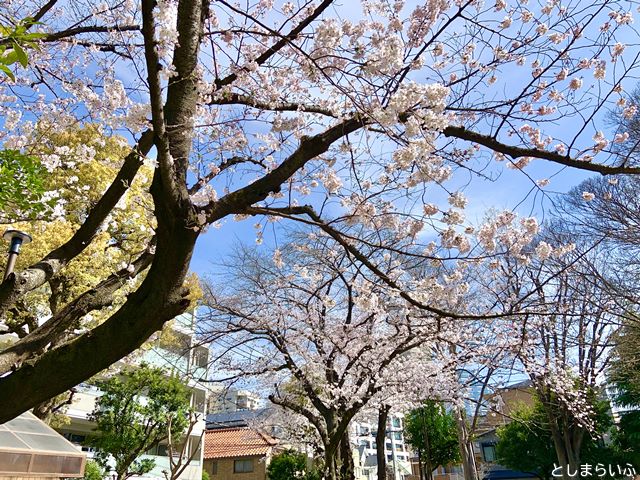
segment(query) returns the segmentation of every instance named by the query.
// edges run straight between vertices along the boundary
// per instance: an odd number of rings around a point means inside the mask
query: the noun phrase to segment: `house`
[[[510,480],[536,478],[535,474],[528,472],[521,472],[508,469],[498,464],[496,460],[496,452],[495,447],[499,441],[496,432],[497,428],[510,422],[512,413],[523,405],[534,405],[535,395],[529,379],[500,389],[485,396],[488,404],[493,405],[479,423],[474,445],[477,465],[483,474],[482,479],[487,480]]]
[[[86,454],[78,451],[73,445],[30,412],[26,412],[0,426],[0,478],[20,480],[36,479],[43,480],[50,480],[64,478],[79,478],[83,477],[86,458]]]
[[[268,435],[250,427],[233,427],[231,428],[218,428],[206,431],[204,446],[204,468],[212,480],[266,480],[266,469],[277,445],[276,441]]]
[[[182,475],[180,480],[201,480],[203,455],[202,440],[205,427],[205,419],[207,386],[200,383],[198,379],[205,378],[206,374],[205,368],[208,361],[208,347],[195,342],[195,326],[196,312],[179,315],[171,322],[170,329],[166,330],[167,337],[137,352],[132,363],[146,363],[150,365],[164,368],[168,371],[176,373],[187,382],[192,391],[191,405],[198,414],[200,419],[193,429],[187,441],[186,455],[193,455],[193,459]],[[99,388],[88,384],[82,384],[76,387],[71,403],[64,412],[70,422],[57,430],[80,450],[86,452],[89,459],[95,454],[90,447],[85,446],[88,437],[95,434],[94,430],[95,426],[89,417],[102,393]],[[170,466],[166,445],[160,444],[147,452],[141,458],[153,459],[155,463],[154,469],[142,477],[132,477],[152,480],[166,480],[162,470],[168,470]]]

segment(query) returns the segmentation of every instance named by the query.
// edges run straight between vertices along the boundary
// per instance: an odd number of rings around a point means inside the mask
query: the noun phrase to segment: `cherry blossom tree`
[[[354,475],[348,429],[351,419],[379,404],[412,405],[429,396],[446,395],[448,375],[450,388],[456,387],[455,359],[440,354],[439,342],[445,343],[461,337],[454,326],[437,328],[433,317],[424,315],[420,309],[408,308],[402,298],[391,292],[377,276],[364,274],[335,243],[320,241],[294,245],[277,254],[275,260],[259,256],[246,250],[223,283],[211,285],[205,298],[211,311],[202,325],[205,340],[218,345],[213,371],[226,371],[226,380],[241,378],[257,378],[269,395],[270,402],[305,418],[316,430],[323,446],[326,479],[351,479]]]
[[[631,304],[627,297],[620,297],[609,287],[607,257],[595,246],[583,243],[561,256],[551,254],[550,242],[568,243],[558,227],[551,228],[536,247],[537,259],[503,259],[504,263],[496,268],[509,269],[509,274],[502,276],[511,296],[524,289],[528,292],[520,307],[521,316],[517,324],[515,335],[520,345],[513,350],[516,358],[529,378],[546,418],[557,459],[565,479],[580,466],[581,452],[588,438],[599,435],[595,428],[598,417],[593,405],[601,401],[604,390],[604,375],[611,357],[614,335],[621,325]]]
[[[441,287],[387,276],[382,267],[361,253],[372,245],[425,262],[462,262],[477,242],[484,248],[503,243],[520,249],[536,226],[530,220],[524,237],[494,239],[507,225],[487,225],[476,232],[464,222],[466,200],[455,178],[480,177],[492,158],[520,170],[533,160],[610,175],[638,173],[640,169],[612,155],[612,143],[625,141],[624,136],[610,138],[596,126],[600,113],[617,102],[623,116],[633,116],[637,108],[625,93],[626,80],[637,68],[637,51],[626,45],[632,20],[632,2],[611,0],[570,4],[497,1],[489,5],[475,0],[413,2],[370,0],[342,5],[331,0],[284,2],[263,0],[242,6],[227,1],[167,0],[72,2],[26,0],[3,3],[3,14],[30,33],[26,66],[12,64],[14,78],[1,78],[2,147],[28,155],[36,152],[41,132],[92,123],[105,135],[126,135],[130,143],[117,172],[69,239],[0,284],[0,319],[27,294],[48,284],[92,243],[146,163],[155,167],[149,191],[153,200],[154,236],[130,268],[110,272],[23,339],[25,348],[19,362],[6,361],[11,355],[0,351],[0,423],[82,381],[139,347],[144,340],[188,306],[185,278],[196,241],[209,226],[256,215],[259,225],[290,218],[312,225],[329,236],[410,306],[449,325],[469,315],[447,311],[429,290]],[[123,278],[146,272],[144,280],[101,324],[67,341],[50,345],[47,336],[108,305],[107,298]],[[38,156],[48,170],[75,168],[77,162],[92,161],[96,152],[81,145],[71,151],[61,149]],[[393,231],[393,238],[376,234],[379,230]]]

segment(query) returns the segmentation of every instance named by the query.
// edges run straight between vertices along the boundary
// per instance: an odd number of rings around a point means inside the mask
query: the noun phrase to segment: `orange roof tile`
[[[264,433],[245,427],[246,428],[231,428],[208,430],[205,432],[204,453],[204,459],[229,458],[234,458],[248,456],[259,456],[266,455],[272,447],[278,443],[275,440]]]

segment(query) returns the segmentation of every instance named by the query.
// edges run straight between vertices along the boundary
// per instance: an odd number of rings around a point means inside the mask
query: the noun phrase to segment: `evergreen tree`
[[[445,410],[444,405],[440,402],[429,400],[422,407],[412,410],[405,418],[405,434],[407,442],[419,453],[420,461],[424,464],[427,480],[432,479],[432,473],[435,468],[460,461],[456,424],[453,415]]]
[[[96,422],[96,436],[90,440],[90,444],[98,449],[97,460],[103,467],[107,467],[110,456],[115,460],[115,471],[118,480],[123,480],[133,475],[142,475],[152,470],[155,462],[150,459],[137,460],[141,455],[168,438],[171,427],[171,437],[176,438],[182,435],[188,423],[190,406],[190,389],[175,376],[168,376],[162,369],[143,365],[125,372],[121,377],[115,376],[99,384],[104,393],[99,399],[90,419]]]

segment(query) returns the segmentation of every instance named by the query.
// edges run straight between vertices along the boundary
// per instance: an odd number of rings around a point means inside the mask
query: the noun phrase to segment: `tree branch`
[[[103,223],[114,207],[128,189],[139,169],[142,164],[143,157],[148,153],[153,144],[153,132],[149,130],[143,133],[136,145],[124,160],[122,166],[110,186],[88,214],[84,222],[69,240],[39,261],[21,272],[13,272],[0,286],[0,317],[13,306],[22,295],[41,286],[60,270],[71,260],[81,253],[91,242]]]
[[[582,161],[554,152],[531,148],[527,148],[507,145],[488,135],[481,134],[464,128],[464,127],[450,126],[443,129],[443,134],[448,137],[453,137],[472,142],[486,147],[492,150],[509,156],[514,159],[524,157],[532,157],[546,160],[566,166],[599,173],[603,175],[628,174],[640,174],[640,167],[616,166],[610,166],[601,164]]]
[[[147,250],[137,259],[132,264],[133,269],[124,268],[108,277],[95,287],[83,293],[62,309],[46,322],[34,330],[27,336],[0,352],[0,374],[6,373],[48,345],[53,343],[81,318],[92,311],[111,305],[114,293],[130,278],[134,278],[151,264],[154,255]]]

